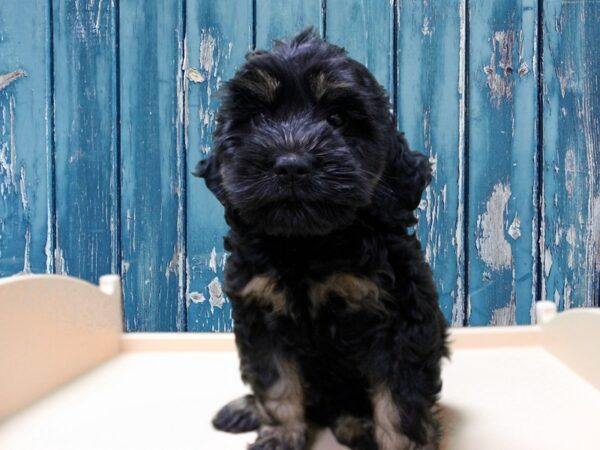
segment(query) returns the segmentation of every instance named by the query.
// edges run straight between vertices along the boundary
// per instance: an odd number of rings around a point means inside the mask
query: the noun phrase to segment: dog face
[[[277,42],[271,52],[257,51],[248,55],[245,63],[220,91],[222,102],[218,113],[212,156],[198,164],[195,174],[205,178],[207,185],[231,213],[248,226],[266,234],[279,236],[322,235],[352,223],[359,212],[365,210],[382,220],[406,226],[414,223],[413,210],[430,178],[429,164],[423,156],[409,150],[403,138],[396,131],[387,95],[365,67],[347,56],[344,50],[323,41],[310,29],[289,41]]]

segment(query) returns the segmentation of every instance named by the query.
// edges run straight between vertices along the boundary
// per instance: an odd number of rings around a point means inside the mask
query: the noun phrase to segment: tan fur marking
[[[327,301],[328,294],[333,293],[343,298],[351,309],[362,309],[383,310],[384,308],[380,300],[380,290],[374,282],[366,278],[346,273],[335,273],[326,278],[322,283],[313,283],[309,289],[309,296],[314,305],[316,306]]]
[[[344,415],[337,418],[333,428],[333,432],[337,440],[344,445],[350,445],[358,438],[368,433],[372,432],[373,423],[369,420],[362,418]]]
[[[400,414],[392,398],[391,393],[386,386],[379,386],[374,393],[372,399],[374,410],[375,438],[380,450],[415,450],[419,447],[406,436],[401,433],[400,428],[401,419]]]
[[[277,91],[280,85],[280,81],[270,74],[262,70],[258,69],[252,73],[253,79],[246,80],[246,86],[255,94],[261,97],[266,103],[273,103],[275,99]]]
[[[278,370],[279,378],[274,385],[267,390],[263,403],[266,410],[273,419],[280,424],[295,424],[304,422],[304,406],[303,408],[304,397],[300,377],[299,370],[295,364],[278,360],[276,363]]]
[[[282,313],[286,311],[286,299],[284,293],[281,291],[277,290],[277,282],[274,277],[264,274],[266,275],[257,275],[252,278],[241,291],[240,293],[242,297],[254,300],[261,306],[272,306],[273,312]]]
[[[319,73],[310,77],[309,82],[312,91],[316,99],[316,100],[320,100],[326,93],[329,90],[340,88],[349,88],[350,86],[347,82],[339,80],[333,80],[324,73],[320,71]]]

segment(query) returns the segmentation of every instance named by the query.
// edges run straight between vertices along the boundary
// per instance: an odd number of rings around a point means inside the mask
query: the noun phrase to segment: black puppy
[[[343,49],[326,43],[309,29],[289,41],[276,42],[272,51],[256,51],[248,55],[245,63],[222,89],[212,156],[198,164],[196,172],[223,204],[230,229],[224,247],[231,253],[226,265],[224,289],[231,302],[243,379],[255,393],[230,403],[221,409],[213,421],[215,428],[231,432],[259,431],[253,450],[298,450],[307,448],[312,427],[330,427],[339,442],[355,450],[435,449],[438,445],[438,431],[432,410],[441,388],[440,359],[447,354],[445,321],[440,311],[431,272],[423,257],[418,239],[406,229],[416,223],[413,212],[431,178],[430,162],[422,155],[409,149],[403,136],[397,133],[387,94],[363,65],[349,58]]]

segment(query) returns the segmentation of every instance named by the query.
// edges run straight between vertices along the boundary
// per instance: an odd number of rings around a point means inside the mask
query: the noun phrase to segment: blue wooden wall
[[[600,2],[550,0],[123,0],[3,0],[0,4],[0,276],[33,272],[66,273],[96,282],[100,274],[114,272],[122,274],[127,330],[231,330],[230,304],[220,288],[226,256],[221,243],[225,228],[221,207],[199,180],[190,176],[190,168],[210,151],[219,86],[232,75],[249,49],[269,47],[271,40],[312,25],[328,40],[346,48],[353,57],[365,63],[390,93],[399,122],[413,147],[429,155],[435,166],[435,178],[420,207],[418,232],[438,283],[441,307],[453,325],[495,325],[531,323],[534,299],[549,298],[563,308],[598,305],[600,261],[600,18]]]

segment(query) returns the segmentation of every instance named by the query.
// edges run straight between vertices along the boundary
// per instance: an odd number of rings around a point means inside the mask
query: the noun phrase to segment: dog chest
[[[259,274],[252,277],[238,292],[232,293],[233,303],[240,303],[248,306],[253,305],[264,310],[265,314],[280,315],[286,315],[292,317],[307,315],[309,320],[315,320],[319,316],[334,312],[340,315],[349,314],[360,312],[375,314],[385,314],[384,296],[385,292],[380,289],[376,282],[365,276],[342,272],[335,272],[319,280],[309,279],[302,281],[295,280],[287,281],[272,274]]]
[[[238,293],[232,297],[233,313],[237,331],[248,333],[248,339],[251,335],[264,337],[289,351],[303,355],[322,366],[326,360],[331,372],[344,373],[366,360],[368,351],[376,334],[389,325],[389,314],[384,303],[385,294],[374,281],[356,274],[337,272],[319,280],[305,280],[300,283],[285,283],[286,280],[263,274],[252,277]]]

